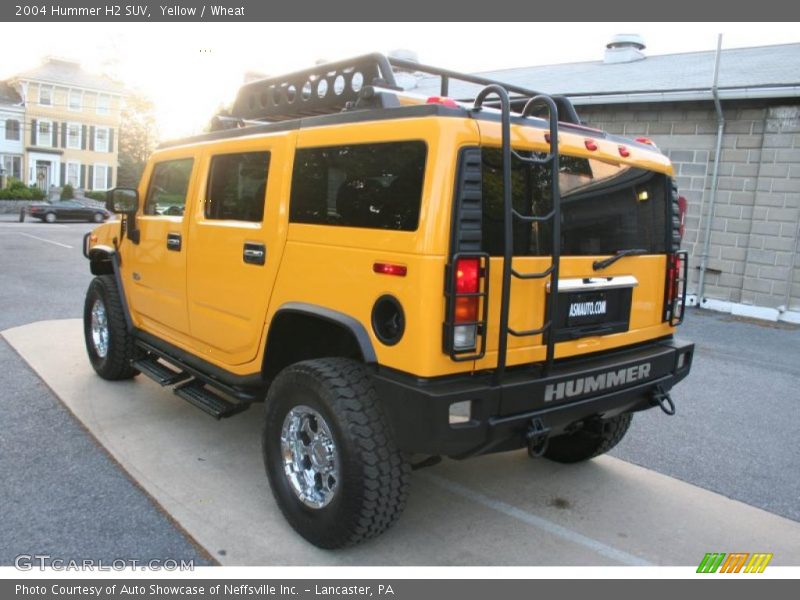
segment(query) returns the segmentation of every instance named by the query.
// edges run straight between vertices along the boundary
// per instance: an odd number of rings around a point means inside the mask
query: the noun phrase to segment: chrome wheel
[[[94,303],[91,310],[91,334],[94,350],[100,358],[105,358],[108,352],[109,340],[109,332],[107,315],[104,303],[98,298]]]
[[[284,472],[294,493],[306,506],[317,509],[322,508],[330,503],[337,491],[339,480],[339,461],[338,452],[329,426],[318,412],[308,406],[300,405],[293,408],[285,417],[281,433],[281,444]]]

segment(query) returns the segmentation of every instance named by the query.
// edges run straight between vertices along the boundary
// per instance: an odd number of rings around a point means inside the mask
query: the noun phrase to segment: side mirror
[[[107,193],[106,202],[106,207],[110,212],[130,215],[134,213],[138,210],[138,190],[131,188],[125,188],[121,187],[112,189]]]

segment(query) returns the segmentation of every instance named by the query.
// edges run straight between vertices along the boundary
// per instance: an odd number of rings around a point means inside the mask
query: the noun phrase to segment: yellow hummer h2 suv
[[[266,401],[262,451],[272,491],[285,517],[302,536],[320,547],[337,549],[383,533],[399,516],[406,501],[411,468],[434,464],[442,456],[457,458],[527,448],[530,454],[565,463],[586,460],[610,450],[625,435],[634,412],[657,406],[670,415],[675,409],[668,391],[690,371],[694,346],[672,337],[684,313],[686,257],[680,250],[681,216],[670,163],[648,139],[627,140],[582,125],[568,99],[376,54],[245,84],[228,115],[216,117],[211,133],[162,145],[149,160],[138,188],[110,190],[107,205],[122,218],[87,234],[84,248],[94,276],[85,300],[85,340],[91,364],[101,377],[116,381],[143,373],[216,418],[237,414],[256,402]],[[441,81],[440,96],[416,96],[396,86],[396,69],[427,73]],[[447,94],[454,79],[477,90],[473,99],[452,99]]]

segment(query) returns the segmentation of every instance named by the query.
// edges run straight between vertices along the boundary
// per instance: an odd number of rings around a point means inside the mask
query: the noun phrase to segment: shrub
[[[60,196],[60,200],[68,200],[74,198],[74,189],[71,184],[67,183],[62,188]]]
[[[100,201],[105,202],[107,196],[107,192],[101,191],[87,191],[84,196],[91,199]]]

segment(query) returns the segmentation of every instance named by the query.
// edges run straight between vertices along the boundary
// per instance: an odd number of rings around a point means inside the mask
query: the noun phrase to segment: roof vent
[[[643,38],[638,34],[616,34],[606,46],[604,58],[604,63],[608,64],[634,62],[645,58],[645,54],[642,51],[646,48]]]

